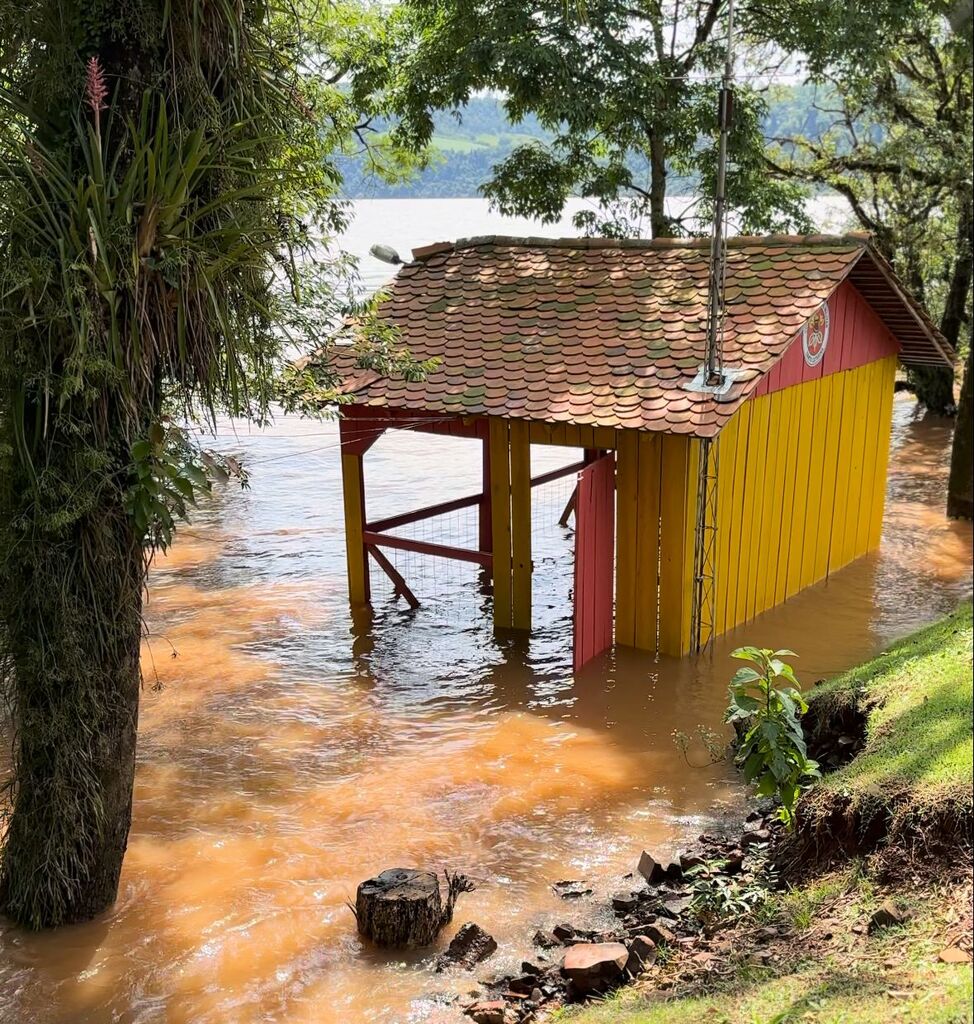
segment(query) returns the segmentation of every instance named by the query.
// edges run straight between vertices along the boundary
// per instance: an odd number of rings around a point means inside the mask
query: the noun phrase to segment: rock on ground
[[[654,941],[645,935],[635,935],[629,943],[629,955],[627,960],[626,969],[631,976],[636,977],[655,962],[657,954],[657,947]]]
[[[507,1017],[506,1013],[507,1005],[503,1000],[483,1000],[468,1006],[466,1012],[475,1024],[505,1024]]]
[[[568,948],[562,963],[561,972],[571,983],[579,994],[587,994],[603,991],[622,980],[629,956],[627,948],[622,943],[578,943]]]
[[[878,930],[903,924],[908,919],[908,915],[904,914],[894,905],[890,902],[885,902],[872,914],[868,926],[868,931],[870,935]]]
[[[682,877],[683,869],[679,860],[663,862],[658,860],[649,852],[644,850],[640,857],[637,870],[644,879],[651,884],[658,884],[667,878],[674,879]]]
[[[436,970],[440,971],[452,965],[470,969],[493,954],[497,948],[497,941],[480,926],[468,921],[460,927],[444,953],[437,959]]]

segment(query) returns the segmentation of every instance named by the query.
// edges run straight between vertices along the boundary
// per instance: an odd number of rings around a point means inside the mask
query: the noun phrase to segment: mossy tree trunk
[[[134,481],[132,447],[162,410],[162,374],[148,357],[139,364],[134,333],[123,314],[115,324],[91,282],[109,251],[91,227],[85,256],[92,277],[73,282],[81,313],[73,323],[88,321],[87,338],[77,347],[82,329],[64,330],[46,306],[18,337],[11,324],[15,307],[0,309],[8,365],[3,368],[2,463],[0,467],[0,619],[4,631],[0,669],[12,727],[12,772],[8,784],[9,823],[0,854],[0,911],[16,922],[34,929],[87,921],[110,906],[116,897],[131,821],[140,686],[140,650],[148,536],[134,523],[128,499]],[[23,66],[32,77],[21,85],[36,104],[35,136],[53,164],[76,173],[80,189],[90,182],[92,160],[85,157],[85,124],[108,125],[109,110],[116,126],[138,116],[145,86],[156,78],[163,49],[136,26],[139,20],[161,27],[159,0],[138,0],[130,6],[107,4],[96,12],[77,2],[60,5],[55,39]],[[33,199],[59,227],[69,219],[55,193],[38,192]],[[56,55],[75,75],[53,78],[45,58],[59,47]],[[32,243],[39,281],[47,271],[43,237]],[[97,58],[103,96],[94,95],[88,60]],[[123,312],[127,282],[119,277],[114,300]],[[131,145],[121,142],[118,149],[121,168],[131,157]],[[16,240],[22,210],[9,208]],[[82,131],[71,128],[71,114],[81,118]],[[15,277],[13,289],[28,289]],[[71,54],[68,39],[80,48]]]
[[[10,786],[10,819],[0,862],[0,909],[15,921],[37,929],[87,920],[106,909],[115,899],[130,826],[140,685],[141,602],[145,567],[143,545],[124,506],[123,492],[114,473],[93,487],[90,467],[94,461],[115,462],[124,479],[123,461],[83,445],[70,435],[60,438],[34,487],[23,477],[4,480],[1,505],[7,520],[1,530],[5,584],[0,595],[5,634],[7,687],[13,730],[13,771]]]

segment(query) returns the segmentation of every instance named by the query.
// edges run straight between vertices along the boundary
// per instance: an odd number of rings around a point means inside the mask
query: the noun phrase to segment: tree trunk
[[[140,677],[141,598],[144,575],[143,554],[117,489],[103,487],[94,506],[66,531],[52,513],[52,528],[11,546],[9,533],[4,537],[3,568],[17,584],[3,589],[3,624],[9,656],[5,684],[11,707],[14,743],[10,820],[0,859],[0,909],[15,922],[35,929],[88,920],[110,906],[116,896],[131,819]],[[72,450],[65,458],[65,477],[85,466],[82,454]]]
[[[963,324],[967,322],[972,280],[974,276],[974,215],[971,188],[967,186],[958,191],[957,200],[959,213],[955,243],[956,255],[951,269],[950,280],[940,324],[941,331],[956,351],[959,344]]]
[[[666,158],[664,141],[657,133],[651,132],[649,136],[650,160],[650,217],[652,238],[667,237],[672,236],[672,228],[665,209],[666,189]]]
[[[445,922],[438,877],[432,872],[400,868],[385,870],[377,876],[360,884],[357,891],[355,911],[360,934],[381,946],[404,948],[425,947],[433,942]]]
[[[949,517],[970,519],[974,518],[974,426],[974,412],[972,408],[972,383],[974,379],[972,372],[972,347],[968,352],[963,383],[961,389],[953,442],[948,490],[947,513]]]
[[[955,350],[959,347],[962,328],[968,317],[967,309],[972,281],[972,233],[974,226],[970,188],[966,187],[960,191],[957,198],[959,213],[956,237],[956,254],[950,272],[950,279],[943,312],[939,326],[942,333]],[[917,398],[931,412],[938,415],[954,415],[957,410],[954,398],[954,374],[952,369],[944,368],[917,368],[909,371],[908,376],[915,386]]]
[[[956,411],[953,388],[954,376],[952,369],[947,367],[918,366],[907,368],[907,377],[912,386],[918,402],[930,413],[941,416],[953,416]]]

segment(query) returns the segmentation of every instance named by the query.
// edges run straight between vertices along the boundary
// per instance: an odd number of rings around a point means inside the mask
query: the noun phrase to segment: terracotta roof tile
[[[439,365],[421,382],[391,380],[357,368],[352,348],[332,348],[329,356],[357,403],[479,415],[486,414],[708,436],[715,434],[789,346],[813,310],[848,276],[869,296],[893,296],[899,304],[889,326],[916,363],[945,361],[950,349],[862,235],[730,239],[728,253],[723,364],[744,370],[743,379],[721,400],[685,389],[704,359],[709,242],[700,240],[511,239],[490,237],[424,246],[398,273],[381,308],[383,317],[399,328],[402,343],[417,359],[440,358]]]

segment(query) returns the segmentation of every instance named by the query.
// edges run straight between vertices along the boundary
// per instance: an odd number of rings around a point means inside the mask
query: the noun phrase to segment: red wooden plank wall
[[[818,379],[836,372],[853,369],[898,353],[901,347],[873,310],[852,284],[846,280],[828,299],[830,322],[829,338],[823,358],[816,366],[809,366],[805,360],[800,331],[783,355],[755,390],[754,397],[775,392],[794,385]]]
[[[614,456],[608,453],[579,472],[575,513],[576,519],[573,624],[573,668],[576,672],[586,663],[611,645],[613,629],[614,522],[614,495],[615,473]]]

